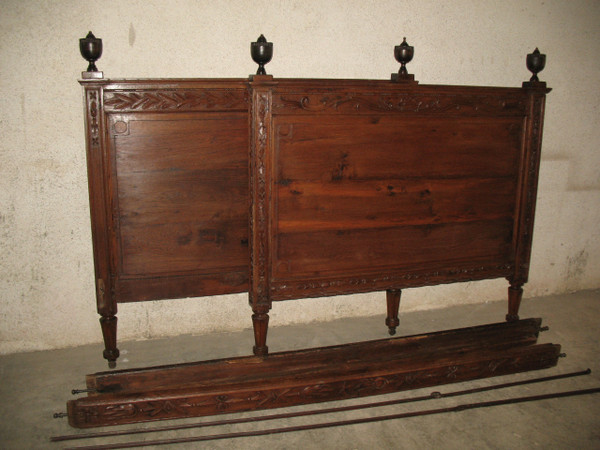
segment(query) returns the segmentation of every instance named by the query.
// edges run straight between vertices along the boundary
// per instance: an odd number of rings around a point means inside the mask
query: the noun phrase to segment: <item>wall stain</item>
[[[567,262],[567,279],[576,279],[580,278],[585,274],[585,270],[587,266],[588,260],[588,253],[584,250],[582,250],[574,256],[568,257]]]
[[[136,39],[136,32],[132,22],[131,24],[130,22],[129,33],[129,44],[132,48],[134,44]]]

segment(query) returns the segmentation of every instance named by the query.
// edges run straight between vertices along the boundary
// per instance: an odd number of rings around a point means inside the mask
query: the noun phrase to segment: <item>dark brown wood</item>
[[[520,397],[513,397],[497,400],[468,403],[449,407],[400,413],[326,422],[266,429],[189,437],[169,438],[129,442],[97,446],[75,447],[79,449],[87,449],[91,450],[129,448],[186,443],[261,436],[319,429],[376,422],[449,413],[454,412],[462,412],[468,410],[513,404],[594,394],[600,393],[600,387],[556,392]]]
[[[267,356],[268,313],[274,301],[398,289],[502,277],[510,280],[508,321],[517,319],[522,290],[528,278],[541,145],[546,88],[544,83],[529,83],[520,88],[427,85],[373,80],[276,79],[269,75],[257,75],[247,79],[82,80],[85,101],[88,172],[98,311],[103,319],[105,355],[112,364],[117,358],[116,323],[117,303],[248,292],[255,332],[254,354]],[[388,313],[389,331],[397,326],[394,300]]]
[[[71,425],[78,427],[89,427],[109,425],[271,408],[380,394],[555,366],[561,347],[553,344],[535,344],[540,323],[539,319],[524,320],[416,336],[275,354],[268,357],[244,357],[182,365],[98,374],[88,377],[88,384],[111,392],[99,392],[69,402],[67,406]]]
[[[109,367],[113,368],[116,367],[116,360],[119,356],[120,353],[116,346],[117,338],[117,324],[118,320],[116,316],[108,315],[110,316],[102,316],[100,320],[103,337],[106,347],[103,353],[104,358],[109,362]]]
[[[268,218],[264,203],[267,192],[265,177],[269,167],[264,161],[264,153],[266,149],[269,133],[271,108],[272,110],[270,88],[273,84],[273,78],[269,75],[254,75],[251,81],[252,91],[252,102],[250,114],[249,178],[250,188],[250,217],[249,221],[250,247],[250,266],[249,283],[256,287],[249,291],[249,299],[253,312],[252,318],[254,331],[255,343],[253,353],[259,356],[264,356],[268,354],[266,340],[269,316],[268,312],[271,307],[265,261],[267,251],[267,226]]]
[[[545,82],[525,82],[522,88],[420,85],[403,70],[402,82],[367,80],[277,79],[265,74],[239,79],[108,80],[84,77],[86,137],[97,303],[105,345],[104,356],[114,368],[117,357],[117,303],[248,292],[254,331],[254,356],[88,375],[88,396],[68,403],[69,423],[79,428],[254,410],[364,396],[555,366],[561,346],[536,343],[541,319],[519,320],[519,308],[529,271],[546,89]],[[267,334],[272,301],[386,290],[387,326],[391,335],[399,325],[400,289],[500,277],[509,280],[507,322],[428,334],[268,355]],[[410,61],[408,53],[398,61]]]
[[[396,328],[399,324],[399,320],[398,316],[401,296],[401,290],[397,289],[389,289],[386,291],[387,317],[385,323],[388,328],[390,335],[396,335]]]
[[[591,368],[586,370],[516,381],[454,391],[444,393],[436,391],[428,395],[415,396],[396,399],[324,408],[320,408],[255,416],[214,420],[191,423],[152,427],[103,431],[54,436],[49,440],[53,442],[88,439],[102,437],[127,436],[132,435],[209,427],[236,424],[262,422],[274,420],[309,416],[374,408],[426,401],[435,399],[455,397],[519,386],[547,382],[591,374]]]
[[[248,93],[246,80],[82,80],[86,102],[86,117],[88,170],[98,305],[106,347],[104,355],[113,366],[118,355],[116,340],[117,303],[221,294],[248,291]]]
[[[253,348],[253,353],[258,356],[264,356],[268,354],[268,348],[266,345],[267,332],[269,320],[268,310],[269,311],[268,305],[257,304],[253,306],[253,312],[252,319],[256,345]]]
[[[250,303],[270,304],[274,301],[403,288],[506,276],[511,282],[508,320],[518,319],[517,287],[526,283],[529,263],[542,126],[544,96],[548,89],[432,86],[363,80],[269,80],[251,82],[253,134],[251,160],[252,199]]]
[[[365,365],[387,364],[388,359],[405,359],[430,358],[433,352],[475,351],[483,349],[504,349],[535,344],[541,327],[541,319],[526,319],[517,321],[483,325],[455,330],[447,330],[425,334],[385,339],[350,345],[346,344],[320,348],[276,353],[271,355],[263,362],[257,357],[246,357],[236,358],[234,362],[229,358],[219,360],[145,368],[102,372],[86,376],[86,387],[91,391],[90,396],[109,393],[141,393],[148,391],[169,389],[175,386],[179,388],[190,388],[199,384],[229,384],[238,379],[257,380],[267,372],[272,376],[293,376],[298,373],[309,370],[328,371],[339,371],[338,365],[345,361],[359,359]],[[248,368],[264,368],[248,373]],[[320,354],[319,358],[314,358],[315,353]],[[291,359],[294,363],[289,365]]]
[[[506,317],[506,321],[514,321],[519,319],[518,312],[522,298],[523,291],[522,284],[514,284],[512,282],[508,289],[508,300],[509,298],[508,311],[509,311]]]

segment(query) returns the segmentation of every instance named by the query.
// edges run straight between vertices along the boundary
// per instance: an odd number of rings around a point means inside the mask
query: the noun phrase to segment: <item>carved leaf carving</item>
[[[192,417],[202,415],[280,407],[334,399],[338,400],[386,393],[470,379],[470,373],[478,373],[480,377],[517,372],[528,366],[529,362],[524,358],[508,356],[504,358],[476,361],[459,365],[443,365],[426,369],[347,380],[340,380],[282,388],[265,389],[258,391],[245,391],[231,392],[226,395],[201,395],[195,398],[188,397],[146,401],[142,400],[137,401],[79,408],[76,412],[78,423],[99,425],[119,422],[123,423],[153,420],[161,418]],[[539,361],[540,367],[547,367],[549,362],[543,359]]]
[[[109,91],[104,93],[104,104],[105,110],[115,110],[122,111],[129,110],[160,111],[173,110],[177,111],[208,110],[247,110],[247,98],[244,91],[223,89],[203,89],[201,90],[171,90],[133,91],[115,92]]]
[[[365,276],[357,278],[343,278],[323,281],[317,280],[306,280],[293,283],[284,281],[271,283],[271,291],[276,292],[278,298],[286,298],[286,292],[290,291],[291,296],[295,295],[295,291],[301,291],[305,294],[313,297],[363,292],[367,292],[371,290],[382,290],[388,288],[383,286],[424,286],[434,283],[445,283],[465,281],[486,278],[490,276],[497,277],[499,272],[504,272],[508,275],[513,268],[513,264],[503,264],[491,266],[458,267],[428,272],[408,272],[377,276]]]
[[[309,112],[325,112],[354,113],[380,111],[385,112],[438,113],[455,111],[459,113],[468,113],[473,112],[490,113],[524,114],[526,107],[526,101],[518,95],[511,99],[505,96],[483,95],[478,96],[453,94],[433,94],[365,93],[358,94],[354,93],[337,94],[335,93],[293,94],[274,95],[273,109],[275,113],[280,113],[304,111]]]

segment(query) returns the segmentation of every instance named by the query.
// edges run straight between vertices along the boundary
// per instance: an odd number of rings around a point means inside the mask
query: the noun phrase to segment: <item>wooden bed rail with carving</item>
[[[86,376],[89,395],[67,402],[69,422],[73,427],[84,428],[268,409],[368,396],[553,367],[561,356],[559,344],[536,344],[541,319],[527,319],[427,334],[288,352],[275,353],[266,358],[251,356],[177,365],[105,372]]]

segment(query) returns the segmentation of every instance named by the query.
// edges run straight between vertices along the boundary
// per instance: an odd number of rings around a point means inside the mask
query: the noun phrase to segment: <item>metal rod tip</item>
[[[83,393],[88,393],[97,392],[97,390],[93,388],[90,388],[86,389],[73,389],[71,392],[72,395],[75,395]]]

